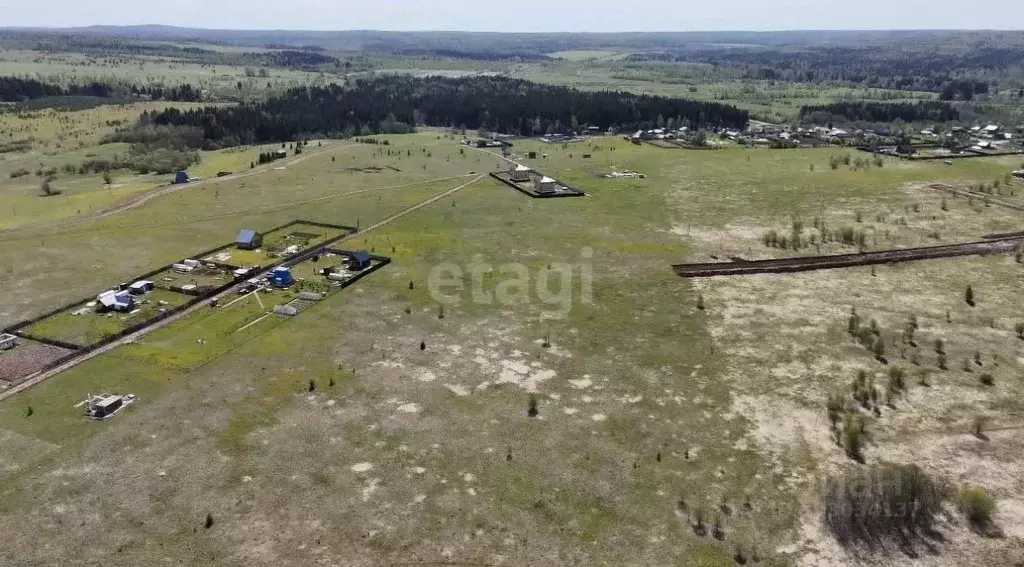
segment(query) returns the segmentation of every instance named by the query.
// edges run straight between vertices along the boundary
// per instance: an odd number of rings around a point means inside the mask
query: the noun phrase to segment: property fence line
[[[1024,243],[1024,237],[1010,237],[957,244],[849,254],[831,255],[737,262],[729,262],[686,264],[673,265],[673,268],[678,275],[687,278],[796,272],[893,263],[960,256],[996,254],[1010,252]]]
[[[281,263],[275,262],[260,267],[243,277],[233,278],[225,284],[212,288],[204,288],[202,293],[194,294],[191,300],[88,345],[81,345],[35,336],[21,330],[49,317],[92,301],[92,297],[75,301],[33,318],[16,323],[1,331],[26,339],[73,350],[69,355],[50,362],[27,376],[21,377],[19,383],[0,394],[0,400],[24,389],[23,384],[32,385],[53,374],[56,369],[63,371],[88,358],[94,353],[111,346],[133,335],[141,335],[171,318],[177,318],[205,301],[221,295],[236,285],[244,278],[258,277]],[[289,265],[303,261],[341,240],[359,232],[357,228],[302,220],[295,220],[266,231],[271,232],[302,224],[342,230],[342,234],[300,252],[288,259],[283,265]],[[136,281],[147,278],[170,269],[174,264],[168,264],[131,280]],[[234,242],[194,255],[201,257],[232,247]]]
[[[1022,152],[1002,153],[990,153],[969,149],[965,150],[969,154],[960,154],[941,156],[910,156],[902,154],[892,153],[883,153],[866,146],[855,146],[859,151],[893,157],[909,161],[927,161],[963,159],[989,157],[1001,157],[1018,155]],[[925,146],[914,146],[917,147],[927,147]]]
[[[546,194],[533,192],[522,188],[517,184],[506,178],[502,172],[491,172],[489,175],[494,178],[524,194],[532,198],[553,198],[576,197],[581,197],[586,196],[586,193],[568,185],[561,185],[572,190],[574,193],[558,193]]]

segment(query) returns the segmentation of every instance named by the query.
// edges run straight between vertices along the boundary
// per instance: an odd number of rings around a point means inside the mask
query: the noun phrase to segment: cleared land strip
[[[271,162],[263,166],[247,171],[222,177],[217,177],[190,183],[176,184],[149,190],[133,197],[124,203],[102,210],[61,220],[21,225],[6,229],[0,229],[0,235],[17,233],[34,229],[49,228],[57,228],[72,225],[89,220],[103,218],[128,211],[143,205],[151,200],[186,189],[190,189],[223,182],[241,179],[273,171],[279,167],[286,167],[298,164],[305,160],[330,150],[341,150],[359,146],[355,144],[347,144],[335,147],[330,146],[310,152],[286,162]]]
[[[186,219],[160,222],[134,223],[121,223],[100,228],[84,227],[63,230],[56,234],[63,236],[76,233],[82,233],[95,234],[136,228],[140,229],[169,226],[180,226],[245,215],[258,214],[281,211],[304,206],[309,204],[364,194],[402,189],[470,177],[466,174],[406,183],[398,185],[386,186],[332,194],[313,198],[259,207],[243,208],[205,216]],[[29,241],[38,239],[37,235],[32,234],[0,239],[3,242]],[[0,230],[0,235],[5,234]]]
[[[1010,252],[1019,246],[1024,246],[1024,237],[1018,236],[957,244],[839,255],[831,255],[767,260],[688,264],[672,265],[678,276],[689,278],[799,272],[894,263],[961,256],[998,254]]]
[[[476,177],[469,181],[443,193],[430,198],[422,202],[407,208],[375,224],[360,230],[360,232],[351,235],[348,237],[355,237],[384,226],[394,221],[419,209],[451,195],[488,176],[484,174]]]
[[[135,341],[152,331],[172,323],[203,308],[209,309],[208,305],[211,301],[220,299],[232,293],[236,288],[232,287],[216,295],[210,297],[175,315],[162,320],[112,343],[83,354],[51,369],[42,371],[28,378],[11,388],[0,393],[0,401],[12,396],[37,384],[50,377],[67,370],[87,360],[125,344]],[[365,229],[342,237],[310,250],[299,256],[288,259],[292,261],[300,261],[320,252],[325,248],[384,226],[398,219],[455,193],[486,177],[486,175],[479,175],[473,179],[454,188],[400,211]],[[272,266],[261,272],[269,271]]]

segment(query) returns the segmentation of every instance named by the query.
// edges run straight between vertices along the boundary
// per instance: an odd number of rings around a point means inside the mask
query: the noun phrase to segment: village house
[[[541,194],[548,194],[556,192],[557,190],[556,180],[546,176],[542,176],[534,181],[535,189],[536,193]]]
[[[134,309],[135,305],[134,299],[129,291],[125,290],[109,290],[96,297],[101,311],[128,312]]]
[[[524,165],[519,164],[511,169],[509,174],[510,176],[510,180],[517,183],[530,181],[530,177],[531,169]]]
[[[263,238],[261,234],[254,230],[244,229],[241,230],[236,238],[235,244],[238,249],[247,250],[255,250],[260,248],[263,242]]]

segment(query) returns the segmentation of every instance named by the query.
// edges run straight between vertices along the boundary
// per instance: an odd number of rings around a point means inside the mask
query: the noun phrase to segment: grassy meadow
[[[674,150],[603,137],[564,146],[519,139],[513,151],[549,156],[523,163],[589,193],[581,199],[531,199],[488,176],[435,203],[338,245],[392,257],[392,264],[291,318],[263,315],[289,297],[280,291],[193,314],[0,402],[0,563],[73,564],[78,556],[111,564],[154,564],[173,558],[199,565],[399,564],[417,562],[484,564],[733,565],[739,554],[765,565],[838,564],[852,560],[820,527],[820,478],[851,463],[830,438],[824,399],[864,369],[882,380],[887,369],[845,334],[851,306],[893,340],[888,363],[907,367],[912,387],[870,424],[869,459],[917,460],[951,480],[984,485],[1000,499],[1006,532],[1019,528],[1011,512],[1019,505],[1021,453],[1014,432],[993,432],[984,448],[967,431],[975,413],[991,414],[994,428],[1018,425],[1024,356],[1012,325],[1024,317],[1016,292],[1022,269],[1012,256],[961,259],[810,274],[693,281],[675,277],[670,264],[733,255],[772,257],[799,252],[767,248],[761,237],[770,228],[787,233],[798,218],[811,234],[815,219],[868,232],[870,249],[965,240],[1020,226],[1020,214],[942,195],[926,185],[990,182],[1020,164],[1012,158],[960,160],[951,165],[889,160],[866,169],[829,168],[829,159],[847,150]],[[304,155],[211,183],[191,185],[106,217],[57,214],[67,222],[43,228],[0,207],[0,243],[1,320],[10,323],[233,237],[240,228],[265,229],[299,218],[365,228],[507,164],[494,155],[460,146],[456,135],[429,131],[388,138],[389,147],[336,140],[311,144]],[[954,522],[937,557],[953,565],[970,558],[1004,565],[1020,559],[1019,539],[982,539]],[[89,391],[135,392],[141,400],[111,420],[89,423],[74,406]],[[431,272],[444,264],[463,268],[462,286],[448,285],[455,301],[442,305],[430,290]],[[253,148],[205,156],[199,170],[237,169],[259,152]],[[921,320],[920,367],[898,341],[900,326],[913,313]],[[939,370],[926,342],[942,336],[949,347],[950,370]],[[525,268],[526,286],[499,302],[515,271]],[[966,372],[960,362],[977,351],[984,365]],[[967,281],[979,294],[976,308],[961,299]],[[604,174],[629,169],[646,179],[607,179]],[[470,263],[484,265],[475,298]],[[103,203],[108,207],[136,195],[128,191]],[[980,385],[981,373],[992,373],[995,386]]]

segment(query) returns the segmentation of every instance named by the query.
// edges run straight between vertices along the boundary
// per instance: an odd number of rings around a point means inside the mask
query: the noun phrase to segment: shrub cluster
[[[824,497],[824,521],[839,542],[844,545],[904,540],[907,536],[931,528],[950,492],[945,485],[934,480],[916,465],[878,464],[866,469],[852,470],[842,475],[830,477],[826,482]]]

